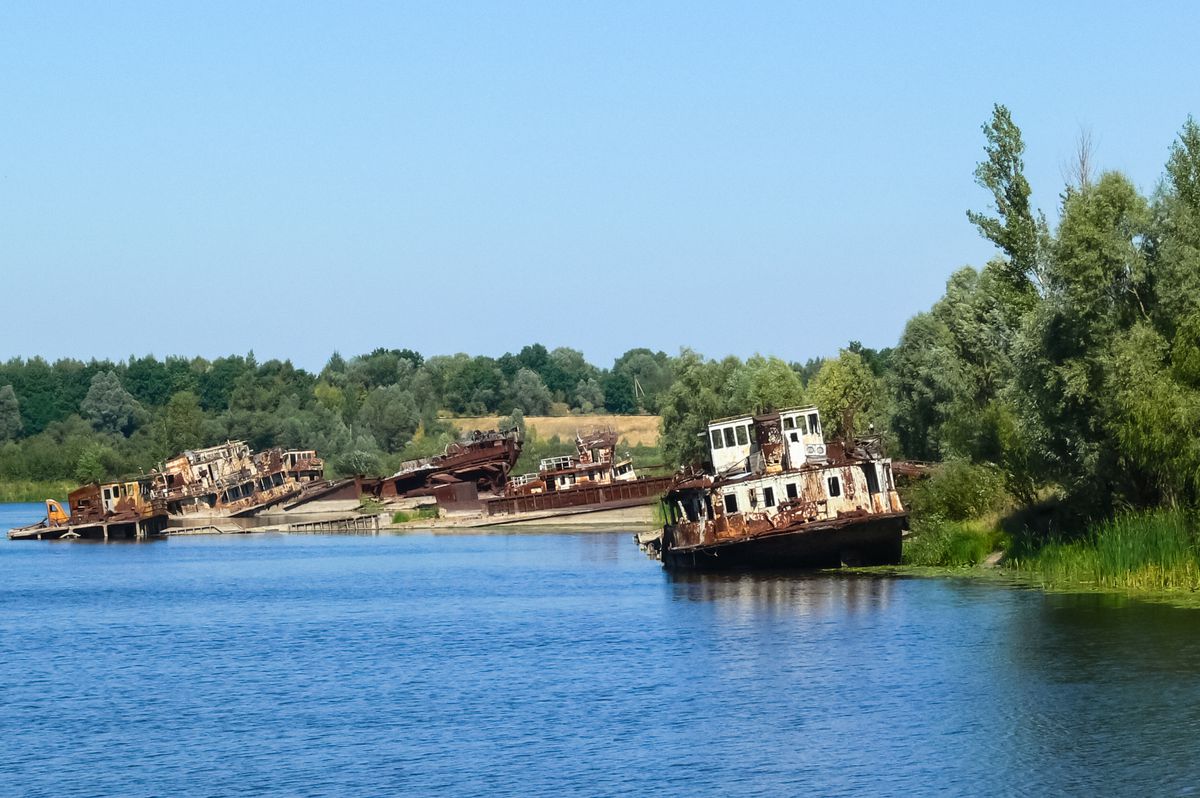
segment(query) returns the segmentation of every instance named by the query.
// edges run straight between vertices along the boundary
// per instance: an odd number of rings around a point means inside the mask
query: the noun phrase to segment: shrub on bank
[[[937,467],[929,477],[913,484],[905,497],[910,512],[916,517],[945,519],[958,522],[998,512],[1008,500],[1004,485],[1004,476],[1000,469],[992,465],[977,464],[964,460],[950,460]]]
[[[904,564],[910,565],[944,567],[961,567],[978,565],[990,554],[1002,546],[1003,534],[992,525],[983,520],[959,521],[935,517],[914,521],[911,537],[905,542],[902,555]]]

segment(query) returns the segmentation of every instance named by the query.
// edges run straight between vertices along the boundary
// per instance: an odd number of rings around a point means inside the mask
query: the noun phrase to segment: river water
[[[1093,596],[1063,596],[962,580],[823,575],[670,576],[639,552],[626,531],[531,534],[350,536],[247,535],[119,544],[0,541],[0,796],[420,795],[1190,795],[1200,791],[1200,612]],[[37,520],[41,505],[0,505],[0,529]]]

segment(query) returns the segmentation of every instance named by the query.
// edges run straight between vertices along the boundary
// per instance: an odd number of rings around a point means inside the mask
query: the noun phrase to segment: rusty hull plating
[[[668,522],[659,536],[640,541],[645,549],[671,568],[783,567],[830,567],[845,563],[868,565],[898,563],[907,514],[896,491],[890,460],[883,456],[880,438],[857,439],[849,446],[842,442],[824,443],[818,410],[805,406],[757,416],[733,417],[710,422],[706,434],[713,465],[712,473],[686,475],[677,479],[663,499]]]
[[[251,515],[268,507],[300,495],[309,484],[323,480],[324,464],[315,451],[274,448],[255,454],[244,441],[229,441],[222,445],[185,452],[167,461],[159,477],[169,512],[173,515],[203,515],[236,516]]]
[[[487,516],[517,515],[524,513],[577,513],[653,504],[671,482],[671,477],[637,477],[630,457],[618,458],[616,452],[618,437],[614,429],[607,427],[576,432],[576,454],[542,459],[537,473],[521,475],[510,479],[502,496],[487,501],[485,507]]]

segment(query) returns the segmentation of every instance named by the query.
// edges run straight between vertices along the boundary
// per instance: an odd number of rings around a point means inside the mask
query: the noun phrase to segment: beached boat
[[[841,564],[868,565],[897,563],[900,556],[902,535],[908,516],[895,489],[890,459],[884,457],[879,437],[854,440],[852,444],[824,441],[818,409],[806,406],[755,416],[731,417],[710,422],[706,434],[712,465],[711,472],[681,475],[662,498],[668,521],[658,534],[637,536],[640,546],[670,569],[835,567]]]
[[[576,454],[541,459],[538,472],[510,477],[502,495],[483,502],[485,523],[509,522],[532,517],[544,518],[623,509],[656,504],[663,491],[671,484],[672,477],[639,477],[629,456],[617,457],[618,434],[611,428],[599,428],[576,433]]]
[[[256,514],[264,509],[299,496],[310,483],[314,484],[322,482],[324,464],[315,451],[274,448],[256,453],[243,441],[229,441],[221,445],[184,452],[166,462],[161,474],[156,475],[156,485],[162,488],[170,515],[177,516],[243,517]]]
[[[55,500],[46,500],[47,516],[38,524],[10,530],[7,537],[14,540],[94,539],[98,540],[141,539],[161,534],[168,524],[167,506],[162,491],[156,487],[157,475],[146,475],[123,481],[85,485],[71,492],[68,497],[68,508],[64,509]]]

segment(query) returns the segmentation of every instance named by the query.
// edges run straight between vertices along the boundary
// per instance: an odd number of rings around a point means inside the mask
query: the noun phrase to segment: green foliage
[[[124,388],[115,372],[109,371],[98,373],[92,378],[89,390],[80,405],[80,410],[83,416],[90,421],[96,430],[104,433],[130,435],[145,419],[145,412],[135,398]]]
[[[381,459],[376,451],[354,449],[334,458],[331,464],[336,474],[344,476],[361,475],[380,475],[383,471]]]
[[[550,391],[537,373],[527,368],[520,368],[514,376],[511,387],[511,403],[514,408],[521,411],[525,415],[548,415],[553,398]]]
[[[977,212],[967,211],[968,219],[1008,257],[1004,275],[1010,284],[1023,292],[1031,287],[1031,279],[1040,273],[1043,246],[1046,236],[1044,219],[1035,217],[1030,204],[1031,187],[1024,175],[1023,155],[1025,147],[1021,133],[1005,106],[996,104],[991,122],[982,126],[987,142],[985,147],[986,159],[978,164],[975,174],[976,182],[992,194],[996,218]]]
[[[677,465],[704,463],[708,457],[707,447],[701,437],[709,421],[736,412],[745,412],[744,407],[731,412],[728,388],[732,383],[741,364],[736,358],[727,358],[721,361],[706,360],[694,351],[684,349],[675,364],[676,380],[660,402],[661,426],[660,444],[668,461]]]
[[[395,525],[400,525],[420,521],[430,520],[438,518],[438,507],[420,507],[412,511],[397,511],[393,513],[392,522]]]
[[[758,413],[802,405],[805,401],[804,388],[799,376],[786,362],[778,358],[755,355],[747,360],[744,365],[735,372],[730,388],[732,392],[730,412],[753,412]]]
[[[19,480],[3,479],[0,483],[0,503],[25,502],[37,502],[49,499],[55,499],[61,502],[65,502],[67,496],[78,484],[74,481],[63,480],[47,481]]]
[[[204,417],[198,397],[190,391],[181,391],[172,395],[167,403],[161,420],[162,442],[162,450],[169,455],[204,446],[206,442],[204,432]]]
[[[81,453],[77,461],[74,474],[77,481],[82,484],[96,483],[104,481],[117,470],[116,455],[113,449],[100,443],[90,443]]]
[[[1018,551],[1010,560],[1012,567],[1035,574],[1047,586],[1056,588],[1085,586],[1099,589],[1156,592],[1186,591],[1193,592],[1200,588],[1200,535],[1194,514],[1176,509],[1122,514],[1094,526],[1080,539],[1033,543],[1033,547]]]
[[[883,387],[860,354],[847,349],[840,352],[838,359],[825,361],[811,383],[809,390],[809,398],[818,408],[824,421],[826,437],[833,435],[843,436],[851,431],[846,429],[846,419],[852,418],[857,432],[865,431],[869,424],[878,424],[881,430],[886,422],[886,408]]]
[[[23,429],[23,423],[21,418],[19,404],[15,393],[11,385],[2,385],[0,389],[0,443],[17,438]]]
[[[1001,510],[1006,501],[1004,474],[996,466],[980,465],[959,459],[949,461],[936,468],[930,476],[915,483],[906,493],[906,503],[910,512],[923,518],[936,518],[954,521],[963,521],[995,513]]]
[[[966,567],[980,564],[990,554],[1004,546],[1004,537],[1002,532],[981,522],[952,521],[936,517],[914,521],[911,537],[903,545],[902,562],[908,565],[946,567]]]
[[[413,395],[397,385],[374,388],[368,395],[359,414],[359,421],[385,452],[398,452],[407,444],[420,424],[420,417]]]

